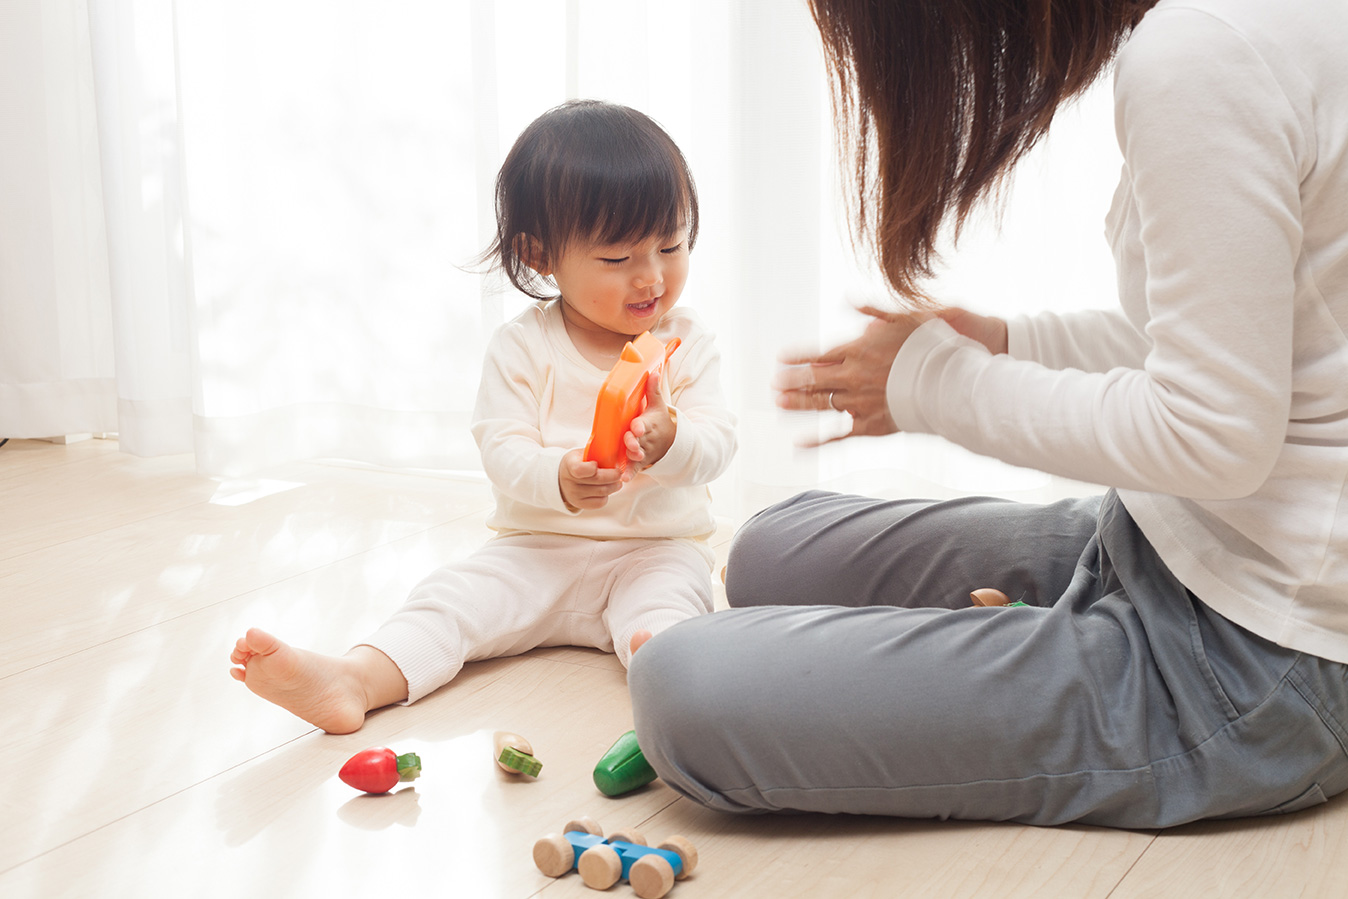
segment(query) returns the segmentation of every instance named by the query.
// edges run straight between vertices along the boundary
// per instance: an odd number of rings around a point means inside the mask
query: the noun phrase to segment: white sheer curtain
[[[405,0],[375,5],[351,0],[239,0],[230,4],[167,0],[5,0],[0,10],[0,437],[115,430],[124,450],[143,455],[192,451],[203,474],[239,477],[291,459],[330,457],[400,468],[474,470],[478,462],[467,428],[484,341],[525,299],[467,268],[491,233],[491,180],[514,135],[539,112],[571,96],[599,97],[640,107],[665,125],[687,154],[699,184],[704,222],[685,299],[717,331],[726,361],[726,385],[742,424],[739,462],[715,492],[724,511],[740,515],[777,496],[816,484],[882,492],[926,482],[934,493],[973,490],[1027,495],[1045,488],[1048,478],[981,460],[939,442],[903,435],[800,453],[796,436],[841,425],[776,412],[766,385],[779,348],[845,339],[861,324],[848,303],[883,293],[851,260],[835,210],[836,178],[818,39],[801,0],[698,0],[673,6],[642,0]],[[1110,303],[1112,276],[1100,224],[1118,168],[1104,91],[1064,116],[1051,141],[1022,168],[995,243],[991,226],[975,228],[949,260],[938,294],[988,311]]]
[[[0,437],[53,436],[75,431],[114,431],[118,422],[106,245],[98,171],[98,139],[94,113],[88,27],[82,4],[0,3]]]

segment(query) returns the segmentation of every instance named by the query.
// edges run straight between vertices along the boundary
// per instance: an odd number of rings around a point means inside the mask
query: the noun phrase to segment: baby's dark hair
[[[572,240],[609,244],[671,235],[686,227],[689,250],[694,246],[698,228],[698,202],[694,181],[683,154],[666,132],[647,115],[625,106],[594,100],[572,100],[541,115],[520,134],[497,175],[495,196],[497,233],[482,260],[503,270],[515,288],[536,299],[551,299],[551,283],[531,268],[525,255],[531,237],[545,259],[555,260]]]

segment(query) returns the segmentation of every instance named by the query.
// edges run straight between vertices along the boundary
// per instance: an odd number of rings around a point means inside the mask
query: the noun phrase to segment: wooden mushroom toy
[[[987,607],[1008,606],[1011,601],[1009,597],[1001,591],[993,588],[980,588],[969,594],[974,605]]]
[[[504,771],[513,775],[521,774],[531,777],[537,777],[542,767],[541,762],[534,756],[531,744],[524,737],[511,732],[499,731],[494,734],[494,757],[499,767]]]

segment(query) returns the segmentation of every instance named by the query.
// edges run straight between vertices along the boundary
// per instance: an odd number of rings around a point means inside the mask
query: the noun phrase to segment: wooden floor
[[[635,826],[654,839],[681,832],[698,847],[701,861],[693,877],[674,886],[673,899],[708,897],[1340,897],[1348,895],[1348,801],[1287,817],[1191,826],[1163,833],[816,816],[745,818],[709,813],[657,783],[624,799],[606,799],[591,784],[592,765],[632,723],[623,670],[614,657],[585,649],[553,649],[469,666],[454,683],[415,705],[376,712],[356,735],[328,736],[255,697],[227,675],[229,648],[248,625],[262,625],[299,645],[337,653],[372,630],[431,567],[476,548],[487,536],[488,488],[479,482],[316,464],[294,465],[242,484],[198,477],[188,457],[138,459],[99,439],[66,445],[15,440],[0,449],[0,889],[2,897],[276,897],[339,896],[564,897],[593,895],[574,874],[552,881],[532,865],[531,844],[575,816],[590,814],[609,830]],[[335,777],[346,757],[374,744],[421,754],[425,773],[418,782],[383,798],[358,795]],[[490,757],[491,733],[501,728],[530,738],[545,767],[537,782],[518,782],[498,772]],[[732,529],[728,522],[717,539],[722,557]],[[609,894],[632,895],[621,883]]]

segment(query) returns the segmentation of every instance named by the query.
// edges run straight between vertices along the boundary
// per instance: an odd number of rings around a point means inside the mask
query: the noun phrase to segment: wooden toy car
[[[668,359],[681,343],[677,337],[665,344],[647,331],[625,345],[619,358],[605,379],[598,396],[591,434],[583,457],[585,461],[596,461],[601,468],[627,469],[627,453],[623,442],[633,420],[645,410],[647,382],[651,374],[660,372]]]
[[[659,899],[668,893],[675,881],[685,879],[697,865],[697,851],[685,837],[671,836],[656,847],[649,847],[641,833],[632,830],[618,831],[605,840],[601,826],[587,816],[567,823],[562,834],[548,834],[535,843],[532,856],[540,871],[550,877],[559,877],[574,869],[579,870],[583,883],[593,889],[606,890],[620,879],[628,879],[639,899]]]

